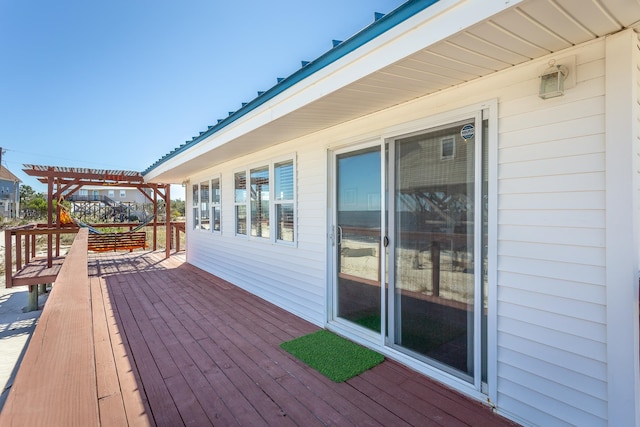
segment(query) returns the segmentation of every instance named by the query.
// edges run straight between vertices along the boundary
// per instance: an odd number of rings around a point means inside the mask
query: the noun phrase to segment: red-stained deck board
[[[324,399],[334,406],[342,417],[350,418],[353,424],[364,421],[368,424],[374,425],[378,423],[361,409],[346,399],[349,394],[349,390],[341,396],[321,381],[316,381],[313,388],[318,390],[316,395],[309,395],[310,384],[306,384],[303,388],[300,383],[289,383],[284,385],[289,389],[299,391],[305,402],[320,402]],[[254,315],[256,304],[251,304],[240,297],[233,300],[236,304],[230,312],[237,317],[230,319],[220,319],[228,324],[240,325],[244,323],[248,326],[257,325],[269,332],[274,326],[264,321],[269,317],[274,323],[278,319],[272,314],[276,313],[272,309],[267,317],[264,312]],[[274,338],[268,333],[257,334],[266,341],[264,347],[269,350],[266,355],[268,359],[275,358],[281,359],[280,365],[286,365],[288,371],[297,371],[301,374],[313,377],[319,374],[305,367],[287,357],[282,359],[282,354],[273,352],[283,352],[276,347],[284,340],[279,338]],[[183,294],[192,294],[195,298],[195,304],[202,306],[205,312],[221,314],[225,312],[226,306],[218,302],[225,299],[218,297],[209,299],[206,294],[211,292],[202,292],[201,288],[195,281],[190,281],[193,285],[183,289]],[[386,424],[402,422],[401,420],[386,411],[381,411],[387,413],[377,414]],[[256,335],[246,329],[238,331],[239,335],[246,338]],[[278,378],[284,373],[279,371],[271,375]],[[308,327],[303,329],[305,333],[318,328]],[[293,338],[287,334],[286,339]],[[343,389],[350,387],[342,385]],[[298,334],[302,333],[299,329]]]
[[[104,304],[101,293],[99,278],[92,278],[90,282],[93,319],[93,335],[95,351],[95,358],[97,385],[97,395],[100,414],[102,414],[102,421],[110,425],[125,425],[127,421],[124,404],[120,390],[120,386],[110,338]]]
[[[121,328],[128,343],[131,353],[132,362],[138,372],[154,419],[157,425],[182,425],[183,421],[164,380],[156,364],[153,354],[149,349],[137,324],[127,300],[121,291],[114,286],[109,286],[109,278],[107,278],[107,289],[112,295],[112,301],[118,308],[119,318],[122,323]]]
[[[119,317],[119,313],[111,303],[110,297],[105,288],[106,284],[103,278],[92,277],[92,280],[97,280],[99,284],[109,332],[110,336],[111,347],[122,399],[124,405],[127,423],[124,425],[146,427],[155,425],[151,412],[146,400],[146,395],[140,392],[141,388],[141,382],[138,376],[138,373],[128,356],[131,352],[126,341],[123,337],[118,325],[122,323]],[[107,417],[110,415],[105,412],[103,416]],[[104,425],[111,425],[105,421]]]
[[[346,424],[346,414],[355,414],[350,423],[360,422],[364,419],[373,424],[377,424],[374,420],[353,404],[345,404],[345,399],[336,395],[333,391],[327,388],[323,389],[324,395],[311,393],[308,385],[304,385],[287,374],[280,366],[269,362],[274,358],[282,359],[282,351],[277,346],[283,341],[278,338],[274,339],[265,327],[264,317],[258,317],[253,310],[248,310],[247,306],[253,308],[256,304],[242,304],[243,298],[233,298],[236,305],[230,307],[220,302],[225,300],[219,297],[211,299],[207,298],[206,293],[191,288],[199,286],[194,285],[183,288],[181,295],[194,294],[193,304],[201,309],[205,318],[209,316],[212,325],[221,321],[226,324],[233,325],[236,332],[231,334],[243,337],[247,343],[242,342],[243,347],[243,353],[262,359],[262,367],[270,376],[278,381],[292,394],[309,406],[312,412],[325,414],[324,422]],[[299,368],[299,364],[286,358],[283,363],[294,369]],[[260,346],[266,354],[256,354],[254,350]],[[400,421],[396,416],[389,420],[396,423]],[[325,403],[325,399],[331,401],[331,406]],[[313,371],[311,375],[318,375]],[[189,283],[195,283],[192,279]]]
[[[281,385],[276,386],[273,382],[264,380],[265,376],[270,375],[270,371],[275,365],[255,346],[256,334],[243,328],[241,324],[237,322],[238,319],[232,320],[227,318],[223,310],[228,308],[211,307],[211,311],[215,312],[222,316],[221,320],[227,324],[221,327],[221,331],[231,342],[235,347],[228,347],[227,351],[233,351],[234,360],[245,361],[244,368],[254,381],[270,387],[272,399],[283,408],[287,408],[286,412],[296,419],[302,416],[298,421],[308,423],[317,421],[313,415],[309,413],[308,405],[303,405],[296,401],[297,393],[283,389]],[[170,309],[176,314],[176,318],[183,315],[186,308],[190,313],[193,309],[186,304],[175,304]],[[240,327],[243,331],[238,331],[235,327]],[[255,325],[259,331],[260,325]],[[197,304],[197,299],[192,302]],[[230,322],[235,322],[232,327]]]
[[[472,401],[463,397],[459,393],[449,389],[441,390],[443,388],[439,384],[423,376],[406,376],[406,369],[396,363],[391,362],[384,365],[386,369],[374,371],[380,376],[376,382],[388,383],[396,380],[400,390],[409,399],[420,401],[424,395],[431,395],[434,397],[429,401],[432,405],[431,412],[440,412],[445,411],[452,414],[466,425],[481,426],[491,427],[495,425],[495,417],[489,412],[482,409],[487,409],[479,402]]]
[[[12,287],[27,285],[48,284],[53,283],[61,270],[65,257],[54,257],[52,260],[52,266],[48,268],[48,263],[46,257],[37,257],[31,259],[28,264],[24,265],[19,271],[15,272],[12,278]]]
[[[99,426],[264,425],[325,425],[510,426],[514,424],[492,413],[489,408],[390,360],[344,383],[334,383],[278,347],[281,342],[315,331],[317,327],[223,280],[185,263],[182,257],[164,258],[164,253],[141,252],[117,253],[90,254],[87,282],[82,280],[88,270],[75,267],[66,272],[78,285],[66,296],[71,308],[57,307],[56,300],[65,288],[55,285],[24,361],[30,369],[18,373],[17,383],[0,417],[0,424],[47,425],[62,419],[65,425]],[[41,413],[22,414],[12,401],[12,394],[27,396],[43,408]],[[33,387],[23,384],[43,381],[49,392],[30,396]],[[36,362],[29,359],[31,349],[47,356]],[[52,341],[41,337],[46,329],[47,337],[57,336]]]

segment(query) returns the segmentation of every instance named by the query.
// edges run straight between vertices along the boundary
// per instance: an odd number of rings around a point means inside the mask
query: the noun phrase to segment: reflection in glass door
[[[380,288],[381,278],[380,266],[381,236],[380,228],[381,222],[381,161],[380,146],[336,155],[335,159],[336,181],[336,243],[335,247],[336,267],[336,306],[337,316],[379,333],[381,329],[381,292]]]
[[[393,265],[391,302],[390,307],[393,324],[389,332],[394,345],[402,351],[426,360],[442,369],[474,383],[476,359],[476,341],[474,332],[477,284],[476,269],[481,267],[477,227],[476,196],[478,192],[476,171],[479,167],[476,157],[475,141],[480,139],[475,130],[476,119],[472,118],[422,133],[395,140],[390,159],[392,170],[392,218],[393,244],[391,257]]]

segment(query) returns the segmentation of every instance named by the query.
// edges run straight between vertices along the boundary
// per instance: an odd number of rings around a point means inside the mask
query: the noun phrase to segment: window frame
[[[199,202],[200,198],[200,185],[199,180],[195,183],[191,182],[191,198],[192,222],[192,230],[201,230],[200,223],[200,216],[199,212],[200,210],[199,206],[200,206]]]
[[[190,182],[191,186],[191,194],[192,230],[197,230],[215,234],[221,234],[222,228],[222,196],[221,179],[220,175],[214,175],[210,177],[196,179],[192,178]],[[205,209],[209,216],[208,221],[209,227],[204,229],[202,222],[203,202],[201,197],[202,193],[202,183],[208,184],[208,200],[205,201],[206,205]],[[213,218],[215,206],[219,210],[220,216],[220,227],[217,231],[214,227],[214,222]],[[214,203],[213,190],[213,181],[218,180],[218,188],[220,195],[218,202]]]
[[[296,166],[295,157],[294,157],[273,161],[272,180],[272,184],[274,196],[271,201],[273,206],[272,211],[273,224],[272,228],[275,242],[280,242],[284,244],[295,244],[297,241],[297,215],[296,202],[297,198],[296,183]],[[292,199],[279,199],[275,193],[278,191],[276,177],[276,168],[281,165],[287,164],[291,162],[292,172]],[[291,205],[292,210],[293,222],[292,231],[293,235],[292,240],[279,239],[278,236],[280,233],[280,225],[278,219],[278,209],[284,205]]]
[[[207,177],[207,179],[200,179],[198,183],[198,195],[199,199],[198,210],[200,230],[206,231],[210,231],[211,227],[210,207],[211,205],[211,190],[210,181]],[[207,184],[207,200],[203,200],[202,194],[203,190],[203,184]],[[209,217],[207,218],[207,222],[203,221],[203,213],[206,212]]]
[[[248,184],[248,168],[233,170],[233,197],[234,205],[233,209],[234,213],[234,235],[240,237],[245,238],[249,238],[249,224],[248,215],[250,215],[250,208],[247,207],[250,198],[248,197],[249,191],[247,186]],[[239,223],[238,208],[244,207],[244,233],[239,233]],[[237,184],[237,177],[240,173],[244,175],[244,189],[239,188]],[[238,201],[237,194],[238,196],[238,191],[244,191],[244,200]]]
[[[260,162],[244,167],[233,170],[234,184],[234,222],[235,226],[234,234],[239,237],[257,241],[288,246],[297,246],[297,171],[296,154],[290,154]],[[269,179],[269,207],[268,211],[269,217],[269,237],[251,236],[252,225],[251,172],[262,168],[267,168]],[[275,170],[276,166],[290,162],[292,166],[292,192],[293,198],[285,200],[276,200],[275,193]],[[292,209],[293,235],[292,241],[280,239],[278,238],[277,209],[283,205],[291,205]],[[245,196],[244,201],[238,202],[236,198],[236,191],[238,191],[238,187],[236,187],[236,176],[243,173],[245,177]],[[245,234],[238,233],[238,206],[244,206],[246,214],[246,221]]]
[[[211,232],[215,234],[222,234],[222,181],[220,175],[216,175],[209,179],[210,197],[210,201],[209,205],[210,215]],[[213,182],[217,180],[217,187],[219,194],[217,202],[214,202],[214,189]],[[219,214],[219,224],[218,229],[215,228],[215,224],[214,220],[216,207]]]
[[[456,155],[456,139],[454,135],[450,135],[452,136],[441,137],[440,142],[440,160],[446,161],[447,160],[453,160]],[[451,143],[451,154],[445,154],[445,144]]]

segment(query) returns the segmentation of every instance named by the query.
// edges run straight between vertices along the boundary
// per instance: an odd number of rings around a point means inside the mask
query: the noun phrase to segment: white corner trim
[[[605,101],[606,197],[606,252],[607,362],[608,424],[618,426],[640,425],[639,313],[638,308],[638,230],[636,216],[638,212],[638,143],[637,68],[635,51],[638,40],[633,30],[627,30],[606,38],[605,81],[606,97]]]

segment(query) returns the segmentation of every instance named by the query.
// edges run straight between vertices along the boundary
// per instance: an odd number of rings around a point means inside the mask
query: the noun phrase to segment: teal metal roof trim
[[[276,85],[264,92],[258,92],[258,96],[248,103],[243,103],[241,108],[234,112],[229,112],[229,116],[224,119],[219,119],[216,125],[211,126],[205,131],[168,153],[141,173],[145,175],[172,158],[202,141],[275,97],[288,89],[374,39],[418,13],[438,2],[440,0],[409,0],[386,15],[375,13],[375,21],[345,41],[333,41],[333,48],[312,62],[302,61],[302,68],[285,78],[278,78]]]

